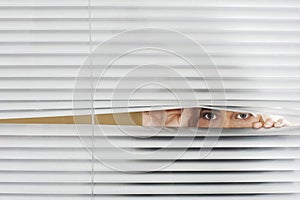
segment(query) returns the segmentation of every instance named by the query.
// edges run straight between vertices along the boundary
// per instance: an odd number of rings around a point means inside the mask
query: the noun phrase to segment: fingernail
[[[257,123],[255,123],[254,126],[254,128],[260,128],[261,126],[261,124]]]

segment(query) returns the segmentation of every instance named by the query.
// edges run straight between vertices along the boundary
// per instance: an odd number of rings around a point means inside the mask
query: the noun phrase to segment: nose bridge
[[[229,112],[225,112],[224,119],[224,128],[230,128],[231,127],[231,123],[230,119]]]

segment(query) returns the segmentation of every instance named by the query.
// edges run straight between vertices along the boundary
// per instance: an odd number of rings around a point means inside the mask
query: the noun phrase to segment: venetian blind
[[[110,113],[184,107],[209,106],[284,115],[293,120],[299,119],[300,33],[300,1],[294,0],[235,0],[187,1],[155,0],[151,1],[115,0],[39,0],[13,0],[0,2],[0,118],[21,118]],[[0,124],[0,198],[7,199],[206,199],[299,199],[299,126],[271,130],[209,130],[189,128],[172,129],[127,126]],[[201,153],[210,152],[204,158]]]

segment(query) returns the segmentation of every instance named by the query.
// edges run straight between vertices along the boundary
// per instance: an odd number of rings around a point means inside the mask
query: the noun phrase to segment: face
[[[254,116],[253,114],[247,113],[243,113],[228,111],[220,110],[202,109],[200,113],[200,119],[198,123],[198,127],[203,128],[213,127],[214,128],[251,128],[254,122],[258,122],[259,121],[259,117]]]

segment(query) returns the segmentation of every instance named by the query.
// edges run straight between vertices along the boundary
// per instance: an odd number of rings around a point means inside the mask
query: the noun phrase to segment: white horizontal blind
[[[210,154],[204,159],[199,159],[199,150],[204,143],[205,130],[200,130],[187,150],[172,165],[168,165],[157,171],[143,173],[149,165],[163,165],[169,162],[172,154],[186,148],[184,141],[192,138],[194,129],[184,129],[179,136],[174,129],[164,129],[159,135],[149,138],[129,138],[124,132],[129,132],[134,136],[148,136],[156,129],[139,127],[123,126],[122,131],[116,126],[106,126],[102,125],[102,133],[95,131],[95,155],[102,155],[102,162],[94,162],[94,198],[99,199],[162,199],[290,199],[297,199],[299,191],[299,146],[299,128],[284,128],[280,130],[224,130],[218,142]],[[5,199],[91,199],[91,156],[88,152],[86,147],[78,135],[75,125],[1,125],[0,173],[1,177],[0,196]],[[118,154],[114,154],[114,149],[108,146],[101,146],[96,144],[105,136],[109,138],[111,142],[127,151],[132,152],[131,157],[123,157]],[[131,173],[126,173],[115,170],[106,164],[113,162],[115,167],[129,161],[131,168]],[[168,146],[175,136],[180,138],[173,146]],[[152,153],[163,147],[163,151],[156,155]],[[89,130],[89,125],[81,125],[85,130]],[[82,137],[91,137],[91,134],[87,134]]]
[[[201,105],[211,105],[211,94],[215,96],[213,105],[223,105],[223,99],[230,108],[284,114],[298,118],[300,65],[299,55],[300,27],[300,2],[295,0],[275,0],[177,1],[166,0],[142,1],[101,1],[91,0],[90,7],[88,0],[51,0],[31,1],[30,0],[0,1],[0,118],[58,116],[91,111],[89,60],[86,59],[90,52],[91,44],[93,49],[93,83],[97,83],[98,72],[107,67],[101,64],[101,59],[117,57],[120,49],[136,44],[143,46],[158,47],[163,42],[178,47],[186,55],[197,60],[196,66],[204,75],[205,80],[181,59],[151,49],[128,55],[112,65],[102,78],[93,97],[94,113],[107,113],[125,110],[129,107],[131,111],[147,109],[151,106],[178,107],[178,101],[163,88],[153,85],[137,90],[128,103],[127,95],[136,89],[137,83],[152,82],[165,83],[176,94],[185,98],[181,106],[191,106],[196,102]],[[177,129],[162,129],[158,135],[150,138],[157,129],[125,126],[121,130],[116,126],[100,126],[102,132],[96,128],[93,139],[91,126],[57,125],[0,125],[0,199],[172,199],[264,199],[299,199],[299,127],[270,130],[223,130],[217,144],[204,143],[206,132],[194,129],[182,129],[177,136]],[[191,38],[203,47],[207,54],[200,53],[194,48],[178,41],[158,29],[177,31]],[[150,34],[146,31],[134,32],[125,41],[109,42],[105,51],[98,52],[99,44],[124,31],[149,28],[159,28]],[[130,166],[134,173],[125,173],[114,170],[92,159],[89,148],[96,154],[104,156],[103,160],[115,166]],[[168,164],[174,154],[185,151],[173,164],[155,172],[143,173],[148,166]],[[132,152],[132,157],[124,157],[104,142],[102,133],[119,147]],[[202,147],[213,149],[206,159],[199,159],[199,152]],[[130,73],[137,65],[149,64],[137,73]],[[173,147],[166,147],[175,136],[178,140]],[[158,64],[165,64],[178,73],[170,73],[169,69],[163,68]],[[87,135],[78,135],[78,130],[83,131]],[[158,154],[148,154],[161,148]],[[216,65],[219,75],[212,70]],[[95,149],[90,143],[94,138]],[[208,135],[213,139],[219,135]],[[124,130],[131,135],[124,135]],[[220,77],[223,83],[220,88]]]
[[[94,96],[96,113],[108,113],[111,106],[111,92],[114,85],[135,66],[141,64],[149,64],[145,74],[138,74],[145,82],[150,81],[161,82],[160,77],[167,84],[172,85],[172,90],[183,95],[190,92],[180,85],[180,81],[171,78],[165,79],[169,72],[153,64],[167,64],[185,79],[194,91],[195,97],[202,104],[208,104],[212,93],[221,99],[214,98],[223,102],[224,98],[220,93],[218,84],[214,87],[207,88],[205,80],[212,86],[219,81],[211,69],[213,64],[217,67],[222,78],[228,104],[232,101],[235,106],[259,106],[280,107],[284,109],[299,109],[299,1],[235,1],[231,0],[225,1],[151,1],[91,1],[91,20],[89,20],[88,0],[64,1],[16,1],[1,2],[0,24],[1,59],[0,76],[0,100],[1,118],[28,117],[56,115],[73,115],[72,109],[89,109],[89,103],[74,108],[72,100],[76,101],[73,90],[82,63],[89,64],[85,60],[89,53],[90,43],[94,49],[101,43],[123,31],[150,27],[172,29],[190,37],[203,47],[214,63],[207,63],[206,55],[197,54],[193,48],[181,44],[159,31],[153,33],[147,38],[142,32],[133,34],[133,37],[119,43],[111,43],[108,49],[98,55],[96,50],[94,56],[100,59],[114,55],[120,47],[136,43],[140,45],[164,41],[174,46],[178,46],[190,57],[205,57],[194,65],[206,76],[204,81],[192,68],[174,57],[154,51],[142,51],[129,55],[115,63],[103,77],[102,84]],[[177,104],[163,89],[152,86],[139,91],[131,100],[130,106],[173,105]],[[96,61],[97,69],[106,68]],[[86,101],[89,101],[90,92],[86,91]],[[129,91],[135,86],[129,85]],[[129,82],[136,81],[132,77]],[[95,73],[95,79],[100,78]],[[88,81],[90,74],[86,74]]]

